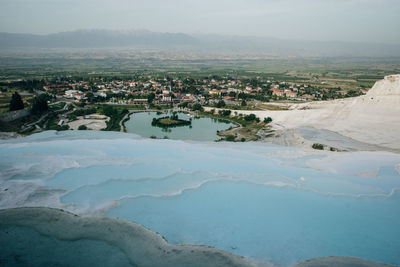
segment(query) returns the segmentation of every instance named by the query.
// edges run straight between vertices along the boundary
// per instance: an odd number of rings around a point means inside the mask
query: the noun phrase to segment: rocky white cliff
[[[273,128],[277,130],[293,130],[307,126],[319,129],[324,129],[332,131],[361,142],[374,145],[388,150],[400,151],[400,75],[390,75],[377,82],[367,94],[359,97],[351,98],[291,105],[288,111],[241,111],[245,114],[250,113],[254,113],[262,119],[266,117],[273,118]]]
[[[387,96],[400,97],[400,74],[396,75],[393,75],[387,76],[382,80],[378,81],[371,90],[367,93],[365,97],[383,96]]]
[[[342,111],[337,116],[333,113],[330,117],[336,121],[332,126],[326,125],[327,128],[344,134],[358,140],[368,143],[395,149],[400,149],[400,75],[387,76],[382,80],[377,82],[373,87],[366,95],[349,100],[344,106]]]

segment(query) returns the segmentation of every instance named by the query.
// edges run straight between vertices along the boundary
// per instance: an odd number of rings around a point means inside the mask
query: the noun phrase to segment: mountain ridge
[[[209,34],[205,34],[165,33],[142,30],[121,31],[115,30],[94,29],[92,30],[80,30],[63,32],[44,35],[0,32],[0,50],[10,49],[41,48],[102,48],[123,47],[136,48],[140,49],[144,48],[148,48],[161,50],[170,49],[198,51],[206,53],[225,53],[282,55],[297,56],[362,56],[379,57],[400,56],[400,45],[390,44],[366,43],[359,43],[336,41],[318,41],[296,40],[286,40],[270,37],[236,36]]]

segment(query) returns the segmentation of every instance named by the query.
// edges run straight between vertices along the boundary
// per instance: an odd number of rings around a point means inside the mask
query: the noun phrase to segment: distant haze
[[[204,54],[257,55],[279,56],[334,57],[340,56],[351,57],[400,57],[400,44],[386,44],[351,42],[325,41],[284,40],[276,38],[215,35],[206,35],[202,34],[192,35],[180,33],[168,33],[145,31],[88,30],[81,30],[45,35],[22,34],[8,33],[0,33],[0,51],[6,52],[17,51],[37,51],[43,49],[78,49],[105,48],[114,50],[117,48],[141,50],[195,52]]]
[[[398,28],[400,24],[400,0],[201,0],[98,0],[0,0],[0,32],[45,34],[82,29],[146,29],[158,32],[170,32],[220,34],[227,35],[268,36],[283,39],[310,40],[328,41],[332,40],[358,42],[400,44],[400,36]]]

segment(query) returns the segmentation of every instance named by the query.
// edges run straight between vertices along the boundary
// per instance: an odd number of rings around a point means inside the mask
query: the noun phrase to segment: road
[[[131,113],[130,111],[129,113],[124,116],[119,123],[120,127],[120,132],[126,132],[124,130],[123,121],[127,118],[128,118]]]

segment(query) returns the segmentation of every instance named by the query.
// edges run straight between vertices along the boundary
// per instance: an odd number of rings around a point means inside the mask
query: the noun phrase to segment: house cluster
[[[101,78],[86,80],[81,80],[65,79],[47,84],[44,89],[54,94],[77,101],[97,101],[121,104],[140,105],[144,105],[148,102],[150,97],[152,103],[157,104],[178,104],[184,102],[195,102],[204,103],[208,101],[216,101],[222,99],[234,103],[238,103],[242,98],[263,100],[266,99],[284,99],[302,101],[326,98],[335,98],[337,92],[330,89],[313,88],[305,84],[299,84],[270,80],[266,80],[259,77],[250,79],[240,79],[232,77],[221,77],[217,76],[195,79],[190,77],[173,79],[168,77],[158,78],[147,76],[141,76],[136,79],[125,80],[105,78]]]
[[[307,94],[306,91],[308,87],[308,85],[303,84],[298,84],[282,82],[280,83],[275,83],[271,84],[271,88],[270,88],[272,96],[282,97],[286,98],[290,100],[302,100],[304,101],[316,99],[317,95],[316,93],[311,94]]]

